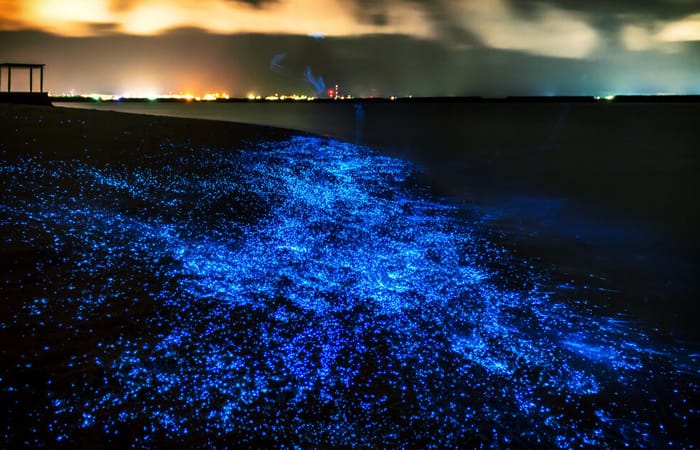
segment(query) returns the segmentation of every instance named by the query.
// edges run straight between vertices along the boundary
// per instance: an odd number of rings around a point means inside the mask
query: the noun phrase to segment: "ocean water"
[[[700,334],[693,318],[700,315],[697,275],[700,271],[700,209],[697,199],[700,194],[700,137],[696,130],[697,104],[576,104],[364,103],[311,104],[303,103],[67,103],[62,106],[262,124],[305,131],[369,147],[416,164],[421,170],[422,180],[433,189],[433,194],[482,210],[482,218],[506,234],[505,243],[519,253],[557,267],[564,277],[593,281],[594,288],[623,294],[602,302],[619,307],[620,313],[630,311],[669,331],[678,339],[700,342]]]
[[[155,142],[146,132],[112,126],[101,139],[134,145],[109,156],[80,145],[95,133],[94,116],[26,116],[10,111],[0,117],[12,140],[3,141],[0,214],[4,249],[2,342],[14,342],[4,349],[0,391],[6,410],[1,431],[6,446],[121,448],[290,448],[294,447],[433,448],[580,448],[584,447],[695,448],[698,441],[698,375],[700,354],[690,326],[666,310],[695,301],[692,281],[680,281],[678,268],[693,262],[680,243],[690,242],[678,224],[628,210],[589,207],[596,193],[556,188],[553,180],[530,185],[531,174],[509,181],[497,157],[485,177],[445,182],[447,157],[417,157],[430,149],[372,148],[327,137],[297,133],[230,146],[192,146],[164,136]],[[75,150],[59,155],[24,131],[55,120],[74,137]],[[537,165],[536,161],[516,164],[523,173]],[[144,118],[146,130],[160,118]]]

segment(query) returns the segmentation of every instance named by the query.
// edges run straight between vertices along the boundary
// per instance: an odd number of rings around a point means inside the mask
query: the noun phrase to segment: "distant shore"
[[[176,98],[158,98],[132,97],[108,99],[94,98],[87,96],[50,96],[51,101],[58,102],[129,102],[136,103],[151,102],[174,103],[208,102],[225,103],[267,103],[271,102],[294,103],[355,103],[359,104],[374,103],[387,103],[391,102],[420,104],[429,103],[559,103],[593,103],[597,102],[610,103],[700,103],[700,95],[618,95],[616,96],[516,96],[494,97],[470,96],[436,97],[374,97],[322,98],[297,99],[290,96],[279,96],[272,98],[219,98],[212,100],[199,100]]]

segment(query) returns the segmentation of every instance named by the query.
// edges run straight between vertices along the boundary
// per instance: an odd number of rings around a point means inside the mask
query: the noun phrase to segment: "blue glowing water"
[[[695,447],[693,425],[698,423],[698,355],[687,355],[687,348],[659,343],[635,320],[605,314],[586,302],[585,291],[555,282],[543,271],[490,240],[481,211],[436,200],[415,179],[417,169],[405,161],[342,142],[299,135],[284,141],[250,143],[243,152],[214,148],[179,149],[167,141],[135,162],[102,164],[85,159],[57,160],[37,154],[2,163],[0,225],[5,246],[19,248],[13,267],[28,274],[7,276],[3,298],[21,297],[10,319],[0,324],[3,340],[13,335],[44,345],[15,350],[0,371],[0,390],[10,417],[0,429],[5,443],[52,447],[92,441],[96,446],[217,448],[235,445],[257,447],[453,448],[458,447]],[[45,400],[28,405],[26,398]]]

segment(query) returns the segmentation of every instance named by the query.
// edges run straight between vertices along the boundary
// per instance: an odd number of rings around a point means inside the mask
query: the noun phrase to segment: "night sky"
[[[361,0],[347,1],[325,0],[0,0],[0,62],[39,62],[47,64],[45,84],[52,94],[93,92],[138,95],[222,91],[240,97],[250,94],[295,93],[314,95],[338,84],[342,93],[363,96],[413,95],[418,96],[457,95],[585,95],[677,93],[700,94],[700,5],[697,0],[633,0],[575,2],[563,0]]]

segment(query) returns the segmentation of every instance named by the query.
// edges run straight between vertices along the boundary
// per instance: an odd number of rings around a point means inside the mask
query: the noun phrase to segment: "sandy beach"
[[[79,158],[87,153],[94,157],[103,158],[105,162],[114,161],[122,162],[138,155],[146,156],[150,153],[157,153],[162,142],[161,137],[166,136],[178,147],[210,146],[215,147],[240,148],[245,140],[270,139],[289,136],[278,128],[200,120],[155,117],[142,115],[78,110],[37,106],[2,104],[3,124],[3,150],[9,158],[41,152],[52,158]]]
[[[641,269],[618,267],[601,256],[635,230],[604,228],[595,242],[582,242],[578,251],[590,258],[576,264],[567,241],[553,231],[555,212],[536,212],[525,225],[512,219],[531,204],[511,204],[502,208],[450,199],[414,163],[385,152],[298,131],[246,124],[35,106],[0,105],[0,299],[0,402],[5,406],[0,424],[0,446],[48,448],[332,448],[576,447],[580,446],[691,447],[698,441],[698,349],[680,309],[651,322],[659,303],[690,301],[687,312],[695,309],[695,285],[683,284],[695,261],[680,261],[654,282],[655,290],[640,287]],[[682,247],[687,227],[680,226],[675,248]],[[675,207],[673,221],[684,218]]]

